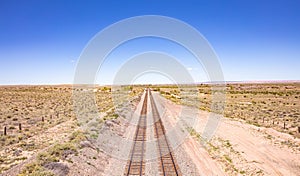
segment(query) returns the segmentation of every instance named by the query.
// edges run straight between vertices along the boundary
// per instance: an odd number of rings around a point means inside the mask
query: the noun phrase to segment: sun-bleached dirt
[[[213,138],[205,143],[201,135],[206,126],[210,113],[205,111],[201,111],[194,108],[176,104],[166,99],[156,92],[152,93],[162,121],[166,131],[167,138],[182,175],[291,175],[299,175],[300,171],[300,140],[291,135],[279,132],[271,128],[259,127],[248,124],[241,120],[239,121],[227,118],[221,118],[217,129]],[[137,123],[141,109],[142,103],[144,96],[136,103],[129,102],[124,104],[114,112],[120,115],[115,119],[109,119],[103,122],[97,138],[91,138],[80,142],[78,153],[69,155],[64,159],[56,163],[49,163],[43,167],[50,170],[54,173],[72,175],[123,175],[129,158]],[[147,124],[147,138],[145,158],[146,160],[146,175],[159,175],[159,165],[156,142],[154,137],[153,126],[153,120],[151,114],[152,108],[148,103]],[[59,141],[63,141],[72,132],[63,129],[75,130],[74,121],[68,121],[47,130],[45,133],[28,138],[26,143],[31,143],[30,140],[42,146],[50,145]],[[16,175],[23,168],[21,163],[7,171],[5,175]],[[27,157],[33,159],[35,154],[30,152]],[[20,155],[26,157],[26,152],[22,151]],[[12,150],[6,149],[9,152],[15,152],[17,148]],[[56,135],[54,139],[47,137]],[[32,161],[28,159],[24,164]],[[1,155],[4,155],[4,148]],[[102,119],[105,115],[98,118]],[[39,151],[31,151],[36,153]],[[58,169],[54,169],[57,165]]]
[[[166,131],[167,137],[173,150],[172,152],[177,161],[180,171],[184,175],[297,175],[299,172],[299,151],[298,147],[299,142],[293,136],[267,128],[254,126],[243,122],[226,118],[222,118],[213,138],[204,145],[201,140],[201,134],[205,127],[210,112],[200,111],[194,108],[178,105],[164,98],[157,93],[153,93],[155,101]],[[94,168],[94,172],[85,171],[89,173],[97,172],[98,175],[120,175],[124,174],[127,161],[125,156],[129,157],[130,145],[130,141],[132,142],[135,129],[135,125],[138,118],[138,113],[142,107],[140,103],[136,109],[136,113],[130,113],[118,119],[119,122],[110,126],[110,130],[121,131],[119,135],[129,141],[125,147],[124,142],[118,140],[119,144],[111,141],[114,145],[111,156],[106,152],[100,151],[101,159],[101,168],[96,164],[98,160],[86,163],[84,168]],[[148,140],[146,150],[147,159],[146,168],[146,175],[158,175],[159,171],[158,167],[159,163],[155,158],[156,155],[152,153],[153,156],[147,155],[147,150],[155,153],[155,147],[151,130],[153,122],[148,120],[147,135]],[[121,158],[115,157],[123,152],[128,151]],[[149,119],[151,118],[151,107],[148,106],[149,110]],[[88,158],[92,158],[93,154],[91,154]],[[87,156],[89,152],[84,152]],[[196,117],[191,116],[196,114]],[[70,173],[76,174],[71,171]]]
[[[53,144],[56,143],[61,143],[65,141],[68,137],[72,131],[76,130],[75,127],[74,121],[69,120],[54,127],[50,128],[43,133],[32,137],[27,139],[22,143],[25,145],[30,146],[27,150],[23,150],[25,149],[20,147],[20,144],[16,144],[11,146],[1,148],[0,152],[1,156],[14,156],[17,150],[18,152],[19,150],[18,156],[20,157],[24,157],[25,159],[24,161],[16,160],[12,160],[11,164],[11,168],[7,171],[2,174],[5,175],[10,176],[17,175],[21,171],[24,165],[29,163],[33,161],[38,153],[44,151]],[[38,147],[44,146],[43,149],[39,149],[34,146],[40,146]],[[55,138],[51,138],[48,136],[55,136]]]
[[[279,132],[272,129],[247,124],[242,121],[238,121],[227,118],[222,118],[212,140],[208,142],[205,148],[198,143],[202,140],[198,140],[195,136],[193,140],[189,138],[183,144],[186,148],[185,152],[190,156],[199,170],[207,173],[217,170],[221,168],[223,174],[234,175],[298,175],[300,172],[300,159],[299,140],[288,134]],[[176,118],[182,109],[182,105],[176,105],[157,94],[157,98],[166,109],[169,110],[170,115],[166,115],[165,117],[170,117],[166,121],[170,121],[170,123],[177,123]],[[202,134],[209,116],[209,112],[203,111],[199,111],[198,115],[198,119],[193,128],[195,134]],[[219,175],[221,174],[213,173],[213,175]]]
[[[185,175],[226,175],[222,171],[220,165],[214,160],[210,157],[208,153],[197,141],[190,137],[190,136],[187,132],[187,124],[182,124],[179,118],[179,114],[182,110],[182,107],[174,105],[173,103],[165,99],[156,93],[153,93],[154,97],[155,97],[156,103],[161,113],[161,117],[165,127],[167,136],[168,137],[174,151],[175,156],[178,160],[178,164],[184,176]],[[188,113],[189,112],[185,111],[186,114],[180,114],[183,116],[188,118]],[[197,114],[197,110],[196,112],[189,115],[193,115]],[[194,109],[189,109],[190,111],[194,111]],[[197,118],[191,121],[197,121]]]

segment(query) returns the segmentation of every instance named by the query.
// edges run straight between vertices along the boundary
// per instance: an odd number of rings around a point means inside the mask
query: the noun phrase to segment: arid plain
[[[94,143],[99,142],[99,136],[107,130],[113,131],[120,136],[126,138],[136,129],[129,122],[134,112],[138,110],[146,87],[150,87],[154,92],[154,98],[161,107],[165,109],[164,114],[160,115],[166,131],[174,129],[181,106],[187,107],[199,112],[195,118],[199,118],[199,123],[192,126],[184,126],[182,131],[186,130],[189,135],[185,141],[173,149],[182,175],[295,175],[300,174],[300,82],[267,83],[230,83],[225,86],[225,103],[223,116],[214,137],[209,141],[205,147],[201,145],[201,132],[210,113],[220,113],[212,111],[213,84],[200,84],[196,86],[197,92],[193,92],[192,96],[184,98],[192,100],[183,102],[182,90],[174,85],[123,86],[123,90],[128,96],[117,103],[113,101],[113,91],[109,86],[105,87],[101,86],[91,88],[95,96],[99,115],[95,118],[89,119],[85,122],[80,122],[74,112],[73,94],[74,88],[70,85],[48,86],[0,86],[0,174],[5,175],[80,175],[84,173],[88,175],[120,175],[125,169],[126,161],[118,161]],[[90,125],[92,131],[86,131],[82,127],[84,123]],[[113,166],[117,164],[125,167],[118,170]],[[116,144],[115,151],[123,147]],[[74,91],[84,91],[84,87]],[[151,167],[146,165],[146,172]],[[152,175],[150,170],[147,175]]]

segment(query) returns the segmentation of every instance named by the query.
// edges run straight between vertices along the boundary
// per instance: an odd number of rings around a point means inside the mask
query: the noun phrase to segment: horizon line
[[[44,84],[0,84],[0,87],[13,86],[76,86],[74,85],[81,86],[92,86],[90,85],[97,86],[127,86],[134,85],[138,86],[153,85],[187,85],[194,84],[192,85],[205,84],[216,84],[220,83],[229,84],[233,84],[242,83],[247,84],[251,83],[255,84],[270,83],[300,83],[300,80],[248,80],[246,81],[218,81],[208,82],[210,81],[191,83],[183,83],[179,84],[171,83],[159,83],[155,84],[151,83],[147,84],[121,84],[117,85],[109,84],[81,84],[63,83],[56,83],[50,84],[52,83]]]

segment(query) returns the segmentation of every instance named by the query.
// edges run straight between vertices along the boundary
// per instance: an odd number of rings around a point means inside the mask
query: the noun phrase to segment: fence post
[[[22,131],[22,127],[20,122],[19,125],[19,130]]]
[[[42,117],[42,122],[44,122],[44,117]]]
[[[4,130],[4,135],[7,135],[7,129],[5,125]]]

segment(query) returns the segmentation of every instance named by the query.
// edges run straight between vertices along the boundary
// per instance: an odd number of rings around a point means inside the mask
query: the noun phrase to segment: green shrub
[[[54,174],[52,172],[48,171],[43,167],[37,163],[35,161],[34,163],[30,163],[25,166],[25,167],[18,176],[30,176],[28,175],[33,176],[54,176]]]

